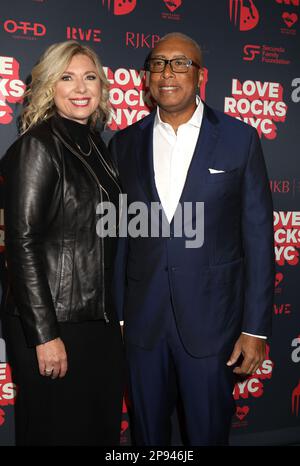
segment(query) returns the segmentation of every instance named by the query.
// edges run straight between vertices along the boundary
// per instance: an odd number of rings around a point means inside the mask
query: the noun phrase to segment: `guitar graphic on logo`
[[[102,0],[103,7],[107,3],[108,10],[110,10],[111,6],[112,4],[113,6],[113,11],[114,15],[125,15],[130,13],[135,9],[137,0]]]
[[[259,19],[259,12],[254,4],[253,0],[230,0],[230,6],[229,4],[230,14],[230,21],[234,23],[235,27],[238,23],[240,31],[246,31],[254,28],[257,26]]]

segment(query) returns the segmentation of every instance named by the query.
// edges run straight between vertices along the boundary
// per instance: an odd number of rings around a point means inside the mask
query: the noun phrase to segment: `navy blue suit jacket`
[[[194,201],[204,202],[204,244],[200,249],[186,248],[186,237],[173,237],[165,238],[129,238],[120,240],[116,266],[116,300],[120,319],[125,321],[125,341],[151,349],[166,330],[165,311],[171,299],[179,332],[184,346],[191,355],[199,357],[230,353],[241,331],[259,335],[270,336],[274,278],[273,216],[271,195],[259,138],[256,129],[205,105],[203,120],[199,136],[179,203]],[[128,196],[128,204],[140,200],[148,205],[159,200],[155,185],[153,162],[153,128],[155,112],[142,120],[119,132],[111,140],[110,149],[117,164],[123,190]],[[224,173],[211,174],[208,168],[223,169]]]

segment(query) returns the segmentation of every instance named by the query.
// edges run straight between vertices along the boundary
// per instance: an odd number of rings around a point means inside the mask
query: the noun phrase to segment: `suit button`
[[[164,271],[168,272],[168,267],[166,267],[165,266]]]

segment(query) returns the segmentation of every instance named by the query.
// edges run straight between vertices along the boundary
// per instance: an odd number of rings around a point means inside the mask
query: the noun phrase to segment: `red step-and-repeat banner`
[[[179,31],[191,36],[203,47],[205,74],[201,97],[211,106],[256,127],[261,138],[269,174],[274,203],[274,232],[277,269],[273,313],[273,335],[268,344],[267,357],[255,374],[235,386],[236,412],[232,422],[231,443],[235,445],[270,445],[300,443],[300,302],[299,287],[300,209],[300,165],[299,161],[300,109],[300,39],[300,0],[86,0],[10,0],[1,3],[0,36],[0,157],[17,137],[18,118],[30,72],[45,48],[52,43],[75,39],[94,48],[101,58],[111,86],[110,95],[113,113],[103,137],[108,140],[113,132],[129,125],[148,114],[152,107],[144,64],[145,59],[160,38],[168,32]],[[6,357],[5,342],[0,333],[0,445],[14,445],[13,409],[17,392]],[[3,223],[3,210],[0,209],[0,273],[4,270],[3,252],[5,231]],[[130,444],[130,425],[125,411],[120,435],[123,444]],[[78,406],[73,408],[80,410],[82,401],[78,399]]]

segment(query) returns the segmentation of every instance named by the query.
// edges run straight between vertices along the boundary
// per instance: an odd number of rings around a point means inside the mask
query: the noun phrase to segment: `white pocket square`
[[[224,173],[226,172],[223,170],[219,170],[211,168],[208,169],[211,174]]]

